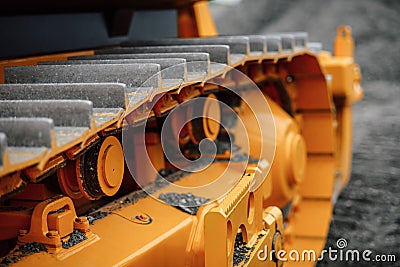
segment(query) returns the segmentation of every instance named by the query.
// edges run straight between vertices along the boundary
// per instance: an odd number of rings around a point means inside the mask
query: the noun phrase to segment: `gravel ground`
[[[365,96],[363,101],[354,106],[354,129],[353,166],[351,179],[348,185],[341,194],[336,204],[326,247],[335,247],[337,239],[344,238],[348,241],[348,249],[371,250],[373,255],[384,254],[395,254],[397,259],[397,266],[400,266],[400,196],[400,184],[399,180],[400,174],[400,119],[398,110],[400,102],[400,88],[398,84],[384,81],[369,81],[364,84]],[[338,263],[324,262],[320,266],[344,266],[343,262]],[[346,265],[353,265],[349,261]],[[360,264],[353,263],[354,267]],[[376,261],[373,266],[377,266]]]
[[[342,0],[330,1],[308,0],[293,1],[285,0],[276,1],[268,0],[245,0],[235,6],[212,5],[212,10],[220,34],[261,34],[286,31],[307,31],[311,41],[319,41],[323,43],[324,48],[331,51],[336,27],[342,24],[351,25],[356,43],[355,60],[361,65],[365,98],[354,106],[354,124],[353,167],[351,180],[337,201],[326,247],[336,248],[336,241],[340,238],[345,238],[348,243],[347,249],[372,250],[372,255],[385,254],[396,254],[397,263],[381,263],[382,266],[400,266],[400,128],[400,66],[398,62],[400,51],[400,1],[380,0]],[[361,266],[367,263],[326,261],[319,263],[319,266]],[[369,266],[379,266],[376,261]]]

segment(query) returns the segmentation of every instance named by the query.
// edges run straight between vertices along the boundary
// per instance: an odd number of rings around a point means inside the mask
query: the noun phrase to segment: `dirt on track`
[[[335,207],[326,247],[336,248],[336,241],[340,238],[345,238],[348,243],[347,249],[372,250],[371,257],[380,254],[395,254],[397,262],[366,262],[322,261],[317,266],[400,266],[400,84],[400,1],[380,0],[341,0],[331,1],[309,0],[292,1],[286,0],[275,1],[269,0],[245,0],[234,6],[212,5],[212,10],[220,34],[263,34],[275,32],[305,31],[309,33],[309,40],[323,42],[324,49],[332,51],[336,28],[338,25],[347,24],[352,26],[354,39],[356,40],[355,59],[362,69],[365,98],[354,106],[353,165],[351,180],[338,199]]]

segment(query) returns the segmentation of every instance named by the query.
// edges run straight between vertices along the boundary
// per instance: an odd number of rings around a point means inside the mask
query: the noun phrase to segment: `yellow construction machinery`
[[[340,26],[337,30],[333,54],[322,50],[320,44],[308,42],[307,33],[299,32],[244,36],[218,36],[206,1],[157,1],[108,4],[104,1],[71,1],[57,4],[39,0],[32,12],[56,12],[60,9],[86,11],[92,6],[101,11],[121,5],[121,12],[114,14],[114,22],[126,18],[127,10],[174,9],[177,38],[152,38],[129,40],[97,49],[23,57],[5,57],[0,63],[0,198],[0,265],[49,266],[216,266],[269,266],[314,265],[317,259],[286,259],[279,252],[314,250],[317,258],[325,244],[335,199],[348,181],[351,169],[352,123],[352,105],[362,97],[360,69],[353,61],[354,44],[349,26]],[[8,3],[5,8],[10,12],[29,11],[29,3],[19,6]]]

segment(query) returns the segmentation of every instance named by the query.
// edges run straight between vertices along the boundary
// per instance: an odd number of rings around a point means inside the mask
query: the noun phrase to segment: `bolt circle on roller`
[[[214,94],[209,94],[203,103],[202,108],[202,117],[193,119],[188,123],[189,134],[190,138],[194,144],[199,144],[200,141],[206,138],[213,140],[215,140],[219,134],[220,128],[221,114],[220,107],[218,103],[217,98]],[[193,112],[194,107],[190,107],[192,108],[192,114]]]
[[[98,199],[102,196],[112,196],[117,193],[122,183],[124,171],[124,156],[121,144],[117,138],[113,136],[109,136],[94,146],[81,157],[77,164],[78,178],[78,183],[82,193],[87,199],[93,200]]]

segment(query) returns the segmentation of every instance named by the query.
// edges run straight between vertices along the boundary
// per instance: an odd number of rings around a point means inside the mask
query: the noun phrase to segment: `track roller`
[[[57,176],[60,187],[64,194],[68,195],[70,198],[75,199],[79,199],[83,197],[83,195],[78,184],[77,178],[76,161],[70,161],[68,162],[67,162],[66,166],[62,168],[57,171]]]
[[[78,176],[78,185],[85,198],[92,200],[98,199],[103,196],[111,196],[117,193],[122,183],[124,171],[124,153],[120,142],[115,136],[108,136],[103,141],[98,143],[83,155],[80,158],[77,162],[76,168]]]

